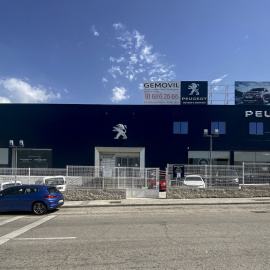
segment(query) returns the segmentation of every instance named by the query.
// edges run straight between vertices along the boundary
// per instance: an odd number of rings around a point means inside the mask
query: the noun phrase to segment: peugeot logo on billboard
[[[189,88],[187,89],[192,90],[190,94],[188,95],[193,95],[195,93],[197,95],[201,94],[199,92],[199,84],[193,83],[187,87]]]

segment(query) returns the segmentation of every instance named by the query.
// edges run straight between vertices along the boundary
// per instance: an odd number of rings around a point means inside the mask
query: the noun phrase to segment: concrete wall
[[[63,192],[65,200],[70,201],[76,201],[95,200],[113,200],[126,199],[126,190],[124,189],[68,189],[64,192]]]
[[[166,191],[167,199],[183,199],[206,198],[241,198],[264,197],[270,197],[270,186],[268,185],[266,186],[246,186],[242,187],[239,189],[211,189],[213,188],[206,189],[175,187],[167,188],[167,193]]]
[[[245,186],[238,189],[200,189],[192,188],[174,187],[168,188],[166,193],[167,199],[183,199],[206,198],[241,198],[264,197],[270,197],[270,186],[268,185],[266,186]],[[63,193],[66,201],[101,200],[117,200],[126,199],[126,189],[68,189]]]

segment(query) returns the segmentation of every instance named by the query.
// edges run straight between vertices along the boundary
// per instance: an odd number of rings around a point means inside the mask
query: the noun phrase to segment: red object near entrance
[[[166,175],[159,175],[159,191],[166,191]],[[155,177],[149,181],[148,189],[155,189],[156,187],[156,181]]]
[[[166,175],[160,175],[159,178],[160,178],[159,181],[159,190],[162,191],[166,191]]]

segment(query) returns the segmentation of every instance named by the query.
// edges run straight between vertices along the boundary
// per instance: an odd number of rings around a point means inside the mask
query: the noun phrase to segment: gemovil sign
[[[254,117],[261,118],[263,117],[270,118],[270,112],[268,111],[254,111],[248,110],[250,111],[245,111],[245,117],[252,117],[252,116]]]

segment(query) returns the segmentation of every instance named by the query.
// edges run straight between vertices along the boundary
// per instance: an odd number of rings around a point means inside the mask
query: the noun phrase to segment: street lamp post
[[[13,140],[9,140],[9,146],[10,148],[14,148],[15,150],[15,183],[16,185],[17,171],[17,149],[19,148],[23,148],[24,146],[24,142],[23,140],[19,140],[19,145],[17,146],[14,145],[14,141]],[[12,157],[13,159],[13,154]]]
[[[210,139],[210,163],[209,161],[210,165],[212,165],[212,137],[219,137],[219,130],[217,129],[215,129],[214,134],[208,134],[208,129],[204,129],[204,131],[203,136],[205,137],[209,137]]]
[[[212,138],[215,137],[219,137],[219,130],[217,129],[215,129],[214,134],[208,134],[208,129],[204,129],[204,131],[203,136],[205,137],[209,137],[210,139],[210,158],[209,162],[210,166],[210,186],[212,183]]]

